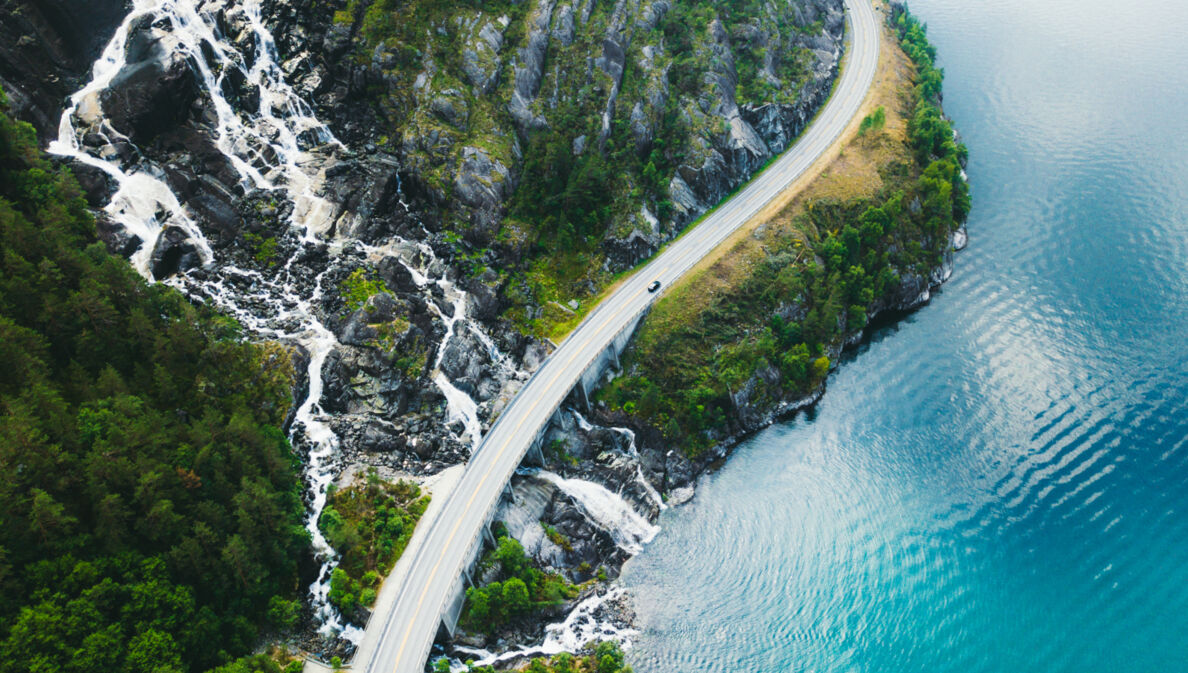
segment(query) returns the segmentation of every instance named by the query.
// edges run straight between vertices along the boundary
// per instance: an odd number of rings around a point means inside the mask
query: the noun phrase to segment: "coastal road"
[[[622,330],[645,310],[657,296],[646,289],[656,279],[668,288],[799,177],[835,142],[859,111],[874,78],[879,58],[880,28],[870,0],[845,0],[849,22],[849,55],[830,101],[798,141],[766,170],[684,236],[676,240],[599,304],[533,375],[483,439],[422,543],[417,547],[392,609],[375,613],[368,626],[367,645],[361,648],[351,668],[366,673],[422,673],[443,611],[473,547],[508,482],[534,440],[587,368]]]

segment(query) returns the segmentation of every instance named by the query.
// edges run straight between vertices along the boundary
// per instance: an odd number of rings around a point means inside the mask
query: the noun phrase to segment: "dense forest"
[[[265,631],[290,626],[297,617],[298,562],[308,547],[296,460],[280,427],[292,403],[293,366],[284,348],[246,343],[235,322],[189,302],[168,286],[146,284],[123,260],[107,255],[72,174],[41,157],[30,125],[10,119],[6,99],[0,91],[0,382],[0,671],[165,673],[206,670],[252,651]],[[225,671],[275,670],[272,662],[256,657],[231,663]]]

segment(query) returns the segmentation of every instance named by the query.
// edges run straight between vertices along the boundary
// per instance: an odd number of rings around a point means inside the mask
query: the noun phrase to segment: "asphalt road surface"
[[[856,115],[874,79],[879,55],[879,25],[870,0],[846,0],[850,29],[850,53],[830,101],[794,146],[747,186],[665,250],[602,301],[543,364],[498,419],[472,457],[457,487],[452,491],[423,544],[418,549],[392,609],[372,616],[367,631],[379,629],[377,645],[359,653],[367,660],[354,662],[352,668],[365,673],[422,673],[443,612],[474,543],[500,498],[502,491],[532,443],[590,363],[606,348],[612,339],[666,289],[806,171],[816,159],[830,147]],[[647,287],[658,279],[662,284],[661,293],[648,293]]]

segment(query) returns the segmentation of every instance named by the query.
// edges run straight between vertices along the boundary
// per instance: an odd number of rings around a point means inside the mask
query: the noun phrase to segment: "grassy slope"
[[[731,248],[659,301],[624,358],[626,373],[600,392],[599,399],[657,429],[692,455],[744,428],[736,400],[745,398],[750,408],[767,409],[805,394],[822,383],[831,365],[828,358],[846,334],[866,326],[866,316],[906,274],[928,275],[948,245],[949,232],[963,220],[968,209],[968,192],[958,166],[965,150],[952,142],[952,128],[938,116],[939,75],[920,27],[909,20],[889,42],[905,34],[904,49],[893,46],[886,52],[873,96],[885,113],[885,124],[853,139],[829,168],[782,210],[731,242]]]

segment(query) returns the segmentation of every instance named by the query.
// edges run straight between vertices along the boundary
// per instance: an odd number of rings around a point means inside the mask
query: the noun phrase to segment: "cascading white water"
[[[326,504],[328,487],[335,477],[335,461],[338,451],[338,438],[326,422],[320,404],[324,383],[322,372],[326,358],[338,343],[334,335],[314,316],[313,309],[322,293],[322,276],[316,278],[312,297],[305,299],[293,294],[291,259],[284,269],[285,282],[276,284],[256,274],[229,267],[224,267],[224,273],[240,272],[255,275],[258,283],[270,291],[263,298],[271,299],[278,312],[263,319],[240,307],[243,295],[229,292],[221,281],[215,281],[193,290],[204,291],[223,310],[235,316],[259,335],[271,335],[279,340],[300,343],[310,356],[307,371],[309,389],[305,399],[294,415],[294,432],[302,428],[309,448],[306,463],[305,476],[312,496],[305,527],[310,534],[315,553],[323,562],[317,578],[310,588],[312,601],[323,635],[338,634],[357,645],[362,636],[362,630],[345,624],[328,601],[331,574],[337,562],[337,555],[320,530],[318,520]],[[296,317],[299,327],[297,332],[278,331],[269,326],[272,321],[287,322]]]
[[[194,218],[169,186],[161,167],[142,157],[126,162],[114,144],[132,144],[104,118],[100,96],[123,68],[131,29],[147,16],[152,18],[154,37],[173,56],[188,59],[198,74],[216,116],[211,138],[234,169],[244,190],[280,190],[292,205],[290,225],[299,232],[302,245],[324,245],[336,208],[318,193],[322,154],[339,143],[285,81],[272,37],[262,22],[259,0],[134,0],[133,7],[95,64],[91,81],[71,97],[49,150],[101,170],[111,178],[116,188],[105,210],[109,217],[143,242],[130,261],[141,274],[154,281],[150,261],[159,236],[168,227],[180,227],[212,274],[174,277],[165,282],[195,297],[210,300],[259,337],[299,345],[307,352],[309,392],[295,413],[291,440],[308,448],[304,474],[310,493],[306,528],[323,565],[309,592],[322,632],[357,642],[362,632],[346,625],[328,601],[329,579],[338,558],[316,525],[337,469],[338,441],[320,405],[323,388],[322,367],[339,342],[316,316],[325,271],[314,280],[312,296],[302,296],[304,268],[294,268],[300,249],[277,272],[266,275],[219,261]],[[432,300],[427,303],[447,326],[433,369],[433,379],[447,399],[449,419],[462,421],[464,432],[458,439],[477,449],[483,433],[476,402],[455,386],[439,367],[450,342],[468,328],[484,347],[490,360],[508,373],[516,373],[513,364],[466,314],[466,293],[444,278],[433,280],[434,253],[426,244],[397,240],[379,247],[363,246],[368,253],[396,256],[406,267],[419,287],[437,284],[453,306],[448,317]],[[599,486],[550,474],[618,544],[634,554],[656,531],[617,496]],[[551,626],[538,653],[552,653],[579,646],[591,637],[622,637],[611,625],[599,624],[592,614],[607,598],[594,596],[578,605],[564,623]],[[249,86],[259,92],[259,104],[256,110],[238,110],[223,94],[223,83],[231,71],[237,69]],[[222,36],[213,17],[220,10],[242,29],[238,36]],[[103,143],[81,142],[88,133],[103,139]],[[409,245],[420,263],[406,261]]]
[[[510,373],[515,370],[487,334],[467,318],[467,294],[450,281],[443,278],[434,282],[451,301],[452,315],[447,315],[432,300],[426,305],[445,323],[446,331],[439,346],[433,366],[432,379],[447,400],[447,417],[450,424],[461,420],[464,430],[463,435],[457,437],[458,441],[469,445],[472,451],[478,448],[482,438],[482,423],[478,416],[478,402],[456,387],[440,368],[450,341],[458,336],[457,327],[461,322],[487,347],[490,359]],[[417,285],[422,288],[430,284],[428,268],[421,270],[401,260]],[[425,244],[414,244],[421,258],[431,267],[436,260],[436,254]],[[400,240],[384,248],[369,246],[364,248],[372,254],[381,253],[409,245],[408,241]]]
[[[478,448],[482,438],[482,423],[478,416],[478,405],[476,401],[456,386],[440,368],[450,341],[458,336],[458,325],[462,324],[474,334],[487,350],[489,359],[508,373],[515,373],[515,368],[487,334],[467,317],[467,294],[450,281],[444,278],[433,281],[450,301],[453,315],[448,315],[433,301],[428,301],[428,306],[446,326],[446,331],[440,344],[433,364],[432,379],[447,400],[447,417],[450,424],[461,420],[464,430],[457,440],[471,447],[472,451]],[[428,268],[433,266],[437,259],[432,249],[424,244],[397,239],[382,247],[374,246],[363,246],[365,251],[377,258],[385,255],[394,254],[408,270],[418,287],[426,287],[431,282]],[[401,253],[410,246],[414,248],[424,264],[423,269],[405,262]]]
[[[145,165],[129,173],[116,163],[119,157],[115,151],[95,150],[97,157],[83,150],[80,133],[75,128],[75,120],[86,120],[92,129],[107,141],[106,149],[114,140],[127,140],[103,120],[98,95],[108,87],[125,64],[125,52],[130,28],[143,17],[161,11],[166,3],[156,0],[135,0],[133,9],[121,24],[93,67],[91,81],[70,98],[70,104],[61,117],[58,138],[50,143],[48,152],[69,157],[103,171],[115,181],[117,188],[105,210],[110,217],[144,242],[129,261],[146,278],[153,279],[148,263],[154,243],[167,222],[180,227],[196,243],[204,263],[211,261],[212,252],[201,232],[164,181],[162,172],[156,166]]]
[[[439,347],[433,367],[433,380],[447,399],[449,422],[462,420],[472,451],[477,449],[482,440],[482,425],[477,414],[477,404],[469,395],[458,389],[440,369],[449,341],[455,337],[458,323],[465,320],[466,312],[466,293],[444,279],[437,282],[449,298],[452,294],[453,315],[449,317],[430,302],[432,308],[446,324],[446,333]],[[482,332],[476,329],[476,333]]]
[[[586,516],[609,534],[616,544],[625,551],[633,555],[642,550],[642,546],[653,539],[660,529],[639,514],[620,496],[599,484],[581,479],[568,479],[547,470],[539,470],[534,473],[536,477],[554,485],[573,499]]]
[[[641,465],[637,464],[636,469],[635,480],[662,512],[667,506],[662,497],[652,484],[645,478]],[[635,433],[630,428],[616,427],[611,427],[610,430],[621,434],[628,439],[628,454],[638,459],[639,455]],[[586,432],[591,432],[595,428],[579,411],[570,409],[580,429]]]
[[[146,161],[127,167],[118,163],[118,154],[107,149],[113,140],[127,141],[104,120],[99,97],[123,67],[130,29],[143,18],[151,15],[155,25],[169,27],[160,37],[168,49],[187,58],[196,67],[217,115],[214,142],[236,170],[245,189],[282,189],[294,205],[290,224],[303,232],[302,241],[317,244],[317,235],[325,231],[334,208],[316,193],[316,159],[302,147],[302,137],[311,138],[317,145],[338,144],[329,131],[284,81],[273,40],[261,21],[259,0],[236,3],[203,3],[201,13],[195,0],[138,0],[96,63],[91,81],[72,97],[59,125],[59,136],[48,149],[105,171],[118,187],[105,210],[118,223],[144,242],[131,261],[141,274],[152,281],[148,262],[156,241],[165,226],[181,226],[208,265],[214,256],[201,230],[165,182],[160,168]],[[327,600],[330,573],[337,558],[317,526],[333,471],[333,460],[337,453],[337,438],[323,418],[319,403],[323,387],[322,366],[337,341],[312,310],[322,291],[320,275],[311,298],[299,296],[292,267],[295,256],[272,278],[225,264],[217,276],[201,282],[190,277],[171,279],[169,283],[195,296],[209,298],[257,335],[301,345],[309,354],[309,393],[294,417],[293,432],[303,431],[309,447],[305,471],[312,497],[306,525],[323,566],[310,592],[323,634],[337,633],[356,641],[361,632],[345,626]],[[250,60],[216,31],[212,13],[221,8],[234,17],[238,11],[249,28],[255,51]],[[259,108],[254,111],[236,111],[222,94],[222,81],[234,67],[259,91]],[[99,133],[109,145],[85,149],[79,138],[86,132]],[[263,315],[248,309],[248,305],[269,307]],[[240,280],[234,291],[227,285],[230,279]]]
[[[439,281],[448,296],[453,295],[453,314],[449,316],[437,309],[436,305],[430,304],[446,325],[446,333],[439,347],[433,367],[433,379],[447,400],[450,423],[462,420],[472,450],[477,449],[481,441],[482,427],[477,415],[477,403],[465,393],[457,388],[440,369],[450,339],[455,336],[458,322],[464,318],[466,306],[466,294],[445,280]]]
[[[273,40],[260,18],[260,1],[199,3],[195,0],[137,0],[94,66],[91,81],[73,96],[60,121],[58,138],[48,146],[50,152],[70,157],[108,173],[118,187],[104,211],[143,243],[130,260],[143,276],[153,278],[148,263],[156,240],[167,224],[180,227],[197,248],[205,264],[214,256],[202,232],[164,180],[162,169],[144,160],[133,166],[122,166],[111,142],[128,140],[104,120],[99,94],[109,87],[124,65],[131,28],[146,16],[168,23],[170,30],[159,35],[162,47],[194,64],[218,118],[214,130],[215,144],[236,170],[245,190],[284,188],[293,204],[292,224],[301,227],[309,241],[329,227],[333,207],[315,193],[315,176],[308,171],[312,157],[302,146],[301,138],[313,136],[311,144],[334,145],[338,142],[284,80]],[[255,52],[250,59],[217,33],[212,16],[221,8],[231,17],[241,17],[249,27]],[[237,112],[222,93],[224,80],[235,69],[259,95],[258,110]],[[80,140],[87,131],[106,139],[107,145],[88,150]]]
[[[211,138],[235,170],[244,190],[281,190],[292,205],[290,225],[299,232],[302,244],[322,245],[336,208],[318,193],[322,154],[339,146],[332,133],[285,81],[273,38],[263,23],[260,0],[134,0],[133,7],[95,64],[90,82],[72,96],[59,124],[59,135],[48,150],[99,169],[112,178],[116,188],[104,212],[143,243],[130,260],[142,275],[153,281],[150,259],[159,236],[169,226],[179,227],[194,245],[206,266],[215,261],[213,252],[197,223],[168,185],[160,167],[147,160],[125,163],[113,143],[131,143],[104,118],[100,96],[124,67],[131,28],[151,16],[155,38],[172,57],[184,58],[194,67],[217,118]],[[308,355],[308,395],[295,413],[292,438],[297,445],[302,433],[308,450],[304,474],[311,496],[306,526],[323,567],[309,591],[323,634],[337,633],[356,643],[362,632],[345,625],[327,600],[330,576],[338,558],[317,526],[336,467],[339,443],[320,406],[323,364],[338,342],[314,313],[323,289],[319,275],[311,297],[301,297],[300,269],[292,268],[299,251],[276,273],[268,276],[224,263],[202,281],[186,275],[166,281],[194,297],[209,299],[258,336],[300,345]],[[482,436],[475,403],[438,371],[434,379],[448,399],[450,417],[462,419],[474,447]],[[223,94],[224,81],[234,69],[259,97],[257,110],[237,110]],[[465,295],[443,280],[438,281],[455,302],[441,353],[465,316]],[[241,32],[236,36],[221,35],[214,17],[220,10]],[[421,271],[398,255],[420,287],[429,284],[428,270]],[[423,244],[413,244],[423,259],[434,261],[432,250]],[[82,137],[90,132],[105,140],[103,144],[83,144]],[[496,353],[491,339],[471,323],[469,327]]]

